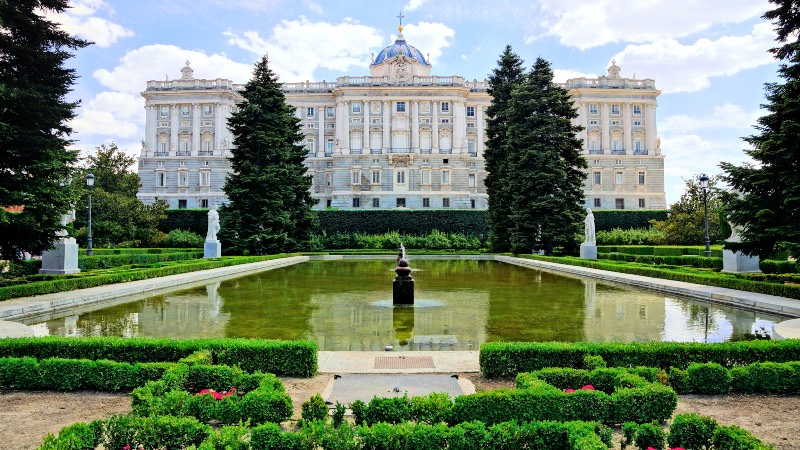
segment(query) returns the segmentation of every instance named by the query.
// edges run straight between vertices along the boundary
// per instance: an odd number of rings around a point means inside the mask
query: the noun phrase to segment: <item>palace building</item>
[[[369,76],[341,76],[334,82],[303,82],[282,84],[288,103],[296,109],[308,154],[305,162],[313,179],[312,196],[320,201],[315,208],[487,208],[484,154],[486,109],[490,103],[487,81],[469,81],[459,76],[434,76],[428,59],[416,48],[407,43],[401,31],[395,42],[381,51],[371,63]],[[239,91],[244,87],[226,79],[195,79],[187,61],[179,80],[148,82],[145,92],[146,130],[138,170],[142,183],[138,196],[145,203],[166,199],[171,208],[204,208],[227,201],[222,188],[231,168],[228,159],[232,137],[225,123],[241,98]],[[580,133],[589,167],[585,187],[587,209],[666,209],[664,186],[664,161],[656,131],[657,90],[652,79],[621,78],[620,68],[613,62],[606,77],[569,79],[565,84],[580,115],[575,121],[586,129]]]

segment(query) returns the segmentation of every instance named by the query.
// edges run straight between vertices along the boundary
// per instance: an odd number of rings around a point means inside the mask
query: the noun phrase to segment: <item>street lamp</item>
[[[707,200],[707,196],[709,185],[709,177],[705,174],[701,174],[699,178],[700,186],[703,191],[704,216],[705,220],[705,256],[710,258],[711,254],[710,248],[709,227],[708,221]]]
[[[86,174],[86,183],[89,189],[88,204],[88,217],[87,240],[87,249],[86,253],[88,257],[93,255],[92,244],[92,227],[91,229],[92,221],[92,207],[91,196],[94,184],[95,176],[91,173]]]

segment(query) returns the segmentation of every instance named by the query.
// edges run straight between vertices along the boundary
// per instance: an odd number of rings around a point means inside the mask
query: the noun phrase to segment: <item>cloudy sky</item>
[[[613,57],[622,68],[622,77],[653,78],[660,91],[657,125],[666,159],[666,191],[669,204],[677,200],[683,191],[683,179],[701,172],[717,175],[719,161],[739,163],[745,161],[743,136],[750,135],[764,99],[763,83],[776,81],[777,64],[766,50],[774,45],[772,26],[760,18],[771,6],[766,0],[652,0],[632,3],[613,0],[476,0],[470,2],[439,0],[368,1],[364,0],[158,0],[72,0],[68,13],[52,17],[68,31],[94,42],[69,61],[81,76],[72,94],[83,102],[73,125],[76,144],[84,153],[111,141],[137,156],[144,133],[144,100],[140,95],[149,80],[177,79],[185,60],[190,61],[196,78],[228,78],[240,84],[248,81],[255,61],[267,51],[273,68],[284,82],[333,80],[342,75],[367,75],[371,56],[393,41],[398,23],[397,15],[403,11],[406,40],[430,56],[434,75],[460,75],[470,79],[486,79],[507,43],[530,65],[538,55],[552,62],[558,81],[583,74],[593,77],[604,73]]]

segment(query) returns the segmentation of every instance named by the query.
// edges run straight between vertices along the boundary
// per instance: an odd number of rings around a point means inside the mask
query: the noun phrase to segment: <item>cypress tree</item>
[[[800,57],[800,5],[797,0],[769,0],[778,7],[764,14],[763,18],[773,21],[777,35],[776,41],[781,45],[769,50],[781,63],[777,74],[786,81],[782,83],[769,83],[765,85],[767,103],[761,106],[769,113],[759,118],[754,128],[759,132],[743,139],[753,147],[744,151],[753,161],[740,166],[722,162],[720,166],[725,172],[723,179],[742,195],[728,201],[727,210],[731,222],[745,227],[741,234],[742,242],[726,244],[727,248],[765,257],[773,253],[777,247],[786,247],[795,256],[800,256],[800,141]]]
[[[498,62],[498,66],[488,78],[489,87],[488,92],[492,97],[492,102],[487,109],[486,132],[486,143],[484,155],[487,172],[485,183],[488,196],[488,206],[487,217],[490,233],[490,243],[493,251],[502,252],[510,251],[510,230],[513,226],[511,219],[511,209],[512,197],[509,185],[509,166],[507,141],[508,115],[508,106],[513,88],[519,84],[523,78],[524,72],[522,59],[512,51],[511,45],[507,45]]]
[[[581,152],[581,141],[575,136],[583,127],[572,125],[571,120],[577,117],[577,112],[570,99],[567,90],[553,82],[553,73],[549,62],[538,57],[531,71],[520,85],[512,91],[509,107],[507,144],[509,150],[507,158],[514,163],[508,165],[508,184],[511,194],[511,250],[517,253],[528,253],[534,248],[543,249],[549,256],[555,246],[575,247],[575,234],[580,232],[586,212],[583,206],[585,173],[580,169],[587,169],[587,163]]]
[[[220,237],[227,251],[239,254],[267,254],[307,249],[316,218],[311,209],[314,203],[310,191],[312,181],[304,164],[306,151],[301,144],[300,121],[286,101],[282,88],[264,55],[255,65],[253,77],[246,85],[242,94],[244,101],[227,121],[234,138],[231,161],[232,173],[228,178],[223,189],[230,202],[220,211],[221,225]]]
[[[68,188],[78,157],[77,151],[65,149],[71,142],[69,138],[72,131],[67,122],[74,117],[78,102],[67,102],[65,98],[77,78],[74,69],[64,67],[65,61],[73,55],[69,52],[87,46],[88,42],[72,37],[42,16],[45,11],[57,13],[66,11],[68,0],[17,0],[13,1],[0,1],[0,207],[0,259],[14,260],[20,258],[23,251],[38,253],[51,248],[61,229],[60,216],[70,210],[75,198],[75,191]],[[24,206],[21,213],[8,213],[3,207]]]

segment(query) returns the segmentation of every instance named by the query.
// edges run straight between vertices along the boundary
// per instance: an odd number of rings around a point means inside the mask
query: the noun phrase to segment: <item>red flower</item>
[[[581,388],[583,390],[595,390],[595,388],[591,385],[586,385]]]
[[[121,449],[124,450],[129,450],[131,449],[130,445],[126,445]]]
[[[575,390],[570,388],[563,391],[566,393],[571,393],[575,392]]]

